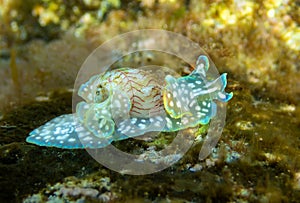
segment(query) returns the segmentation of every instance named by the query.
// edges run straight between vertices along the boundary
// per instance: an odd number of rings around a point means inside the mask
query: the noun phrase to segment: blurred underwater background
[[[187,202],[299,202],[300,196],[300,0],[206,0],[202,1],[192,0],[76,0],[72,1],[60,0],[0,0],[0,178],[0,202]],[[181,34],[198,43],[211,58],[220,73],[228,72],[226,92],[234,92],[233,98],[228,102],[226,124],[221,138],[210,156],[201,162],[198,157],[206,131],[205,125],[199,129],[195,136],[197,140],[189,151],[173,166],[157,173],[141,176],[134,176],[117,173],[100,165],[84,150],[70,150],[37,146],[24,142],[29,132],[57,116],[72,112],[72,91],[77,73],[88,55],[104,42],[120,34],[139,29],[163,29]],[[190,73],[194,68],[182,62],[167,58],[164,54],[148,53],[127,56],[117,66],[127,65],[136,66],[155,63],[160,65],[173,64],[178,65],[177,73],[183,75]],[[112,143],[118,148],[128,152],[137,154],[147,151],[162,149],[173,140],[173,133],[161,133],[155,140],[147,141],[130,139]]]

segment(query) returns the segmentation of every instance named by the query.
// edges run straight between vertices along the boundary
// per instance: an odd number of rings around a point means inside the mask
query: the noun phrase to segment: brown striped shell
[[[107,72],[100,77],[98,87],[102,87],[103,92],[103,86],[108,92],[118,90],[123,93],[130,99],[131,106],[130,113],[129,111],[131,117],[148,118],[151,116],[157,115],[163,110],[162,91],[161,87],[153,74],[149,71],[137,69],[121,68],[123,69],[119,69]]]

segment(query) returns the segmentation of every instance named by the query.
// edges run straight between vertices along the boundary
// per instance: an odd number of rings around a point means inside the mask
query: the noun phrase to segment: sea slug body
[[[75,148],[101,148],[107,146],[113,141],[123,140],[132,137],[136,137],[152,131],[170,132],[193,127],[200,124],[205,126],[217,113],[216,100],[223,102],[227,102],[232,98],[233,94],[224,91],[227,84],[226,73],[213,80],[207,80],[206,73],[210,66],[208,58],[204,55],[200,55],[197,60],[195,70],[189,75],[177,78],[170,75],[166,75],[164,85],[160,84],[152,73],[145,70],[127,68],[123,68],[109,71],[92,77],[79,88],[78,94],[85,100],[77,104],[76,113],[70,114],[62,115],[50,121],[31,132],[26,141],[37,145],[44,146],[74,149]]]

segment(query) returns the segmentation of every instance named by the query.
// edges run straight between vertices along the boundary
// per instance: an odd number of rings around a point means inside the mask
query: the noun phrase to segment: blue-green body
[[[49,146],[63,148],[101,148],[107,146],[113,141],[123,140],[132,137],[136,137],[152,131],[160,131],[165,132],[176,131],[201,124],[204,125],[209,123],[210,119],[216,115],[217,111],[215,100],[226,102],[232,98],[232,93],[227,94],[224,90],[226,86],[226,73],[216,79],[211,81],[207,79],[206,74],[209,67],[209,62],[206,56],[202,55],[197,59],[196,68],[190,75],[178,78],[168,75],[165,79],[165,85],[161,86],[155,81],[155,77],[149,73],[135,69],[125,68],[116,71],[112,71],[99,75],[94,76],[87,82],[81,86],[78,93],[85,101],[81,102],[77,104],[76,113],[59,116],[48,122],[44,125],[32,131],[25,141],[42,146]]]

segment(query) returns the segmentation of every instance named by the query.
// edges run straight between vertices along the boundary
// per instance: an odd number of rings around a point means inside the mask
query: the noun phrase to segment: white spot
[[[104,109],[100,112],[104,115],[107,115],[108,113],[107,109]]]
[[[167,117],[166,116],[167,126],[170,130],[172,127],[172,121]]]
[[[219,92],[218,95],[221,99],[225,99],[227,97],[221,92]]]
[[[188,102],[188,98],[184,97],[179,98],[184,102],[187,100]]]
[[[126,127],[122,132],[122,133],[127,132],[131,129],[131,126],[126,126]]]
[[[93,98],[91,93],[89,94],[88,95],[88,100],[92,100],[92,98]]]
[[[199,118],[203,116],[205,116],[205,114],[200,112],[197,112],[197,117]]]
[[[99,126],[99,128],[102,128],[106,123],[106,119],[101,119]]]
[[[176,104],[178,108],[181,108],[181,104],[178,100],[176,103]]]
[[[59,143],[62,144],[65,142],[61,140]]]
[[[88,141],[93,139],[90,137],[86,137],[82,139],[85,141]]]
[[[60,134],[61,128],[62,127],[57,127],[54,132],[54,134]]]
[[[170,98],[171,96],[171,94],[169,93],[167,93],[167,98]]]
[[[202,95],[211,93],[217,90],[219,88],[216,87],[211,88],[206,90],[200,89],[202,88],[194,89],[193,88],[193,92],[197,95]]]
[[[189,120],[185,117],[184,116],[181,120],[181,121],[184,125],[188,124]]]
[[[177,97],[177,93],[175,92],[173,92],[173,97]]]
[[[106,132],[107,131],[109,130],[109,126],[107,124],[105,127]]]
[[[52,136],[49,135],[47,136],[45,136],[44,139],[48,139]]]
[[[196,111],[200,111],[200,109],[201,109],[199,105],[198,104],[195,108]]]
[[[76,128],[76,132],[80,132],[86,130],[81,126]]]
[[[209,112],[209,110],[204,108],[201,110],[204,112]]]
[[[131,124],[135,124],[137,122],[137,118],[132,118],[131,120]]]
[[[78,138],[82,138],[82,137],[86,136],[84,132],[80,133],[78,133]]]
[[[146,127],[146,125],[141,123],[139,124],[138,125],[140,129],[145,129]]]
[[[52,133],[48,130],[45,130],[47,131],[42,131],[44,132],[40,133],[40,136],[50,135],[48,134]]]
[[[157,122],[155,122],[154,126],[159,127],[161,126],[161,124],[158,120]]]
[[[121,104],[119,100],[115,100],[114,103],[114,104],[117,108],[121,108]]]
[[[61,134],[64,134],[72,132],[74,130],[71,128],[67,128],[62,130],[61,129]]]
[[[163,121],[163,118],[161,116],[157,116],[156,119],[160,121]]]
[[[195,88],[195,84],[194,83],[190,83],[189,82],[188,87],[193,88]]]
[[[146,120],[145,119],[141,119],[141,120],[142,123],[146,123]]]
[[[169,104],[172,108],[174,105],[173,101],[170,101]]]
[[[77,140],[75,138],[71,138],[67,140],[70,142],[73,142]]]
[[[206,106],[211,107],[211,103],[207,103],[209,104]]]
[[[201,103],[205,106],[208,104],[206,103],[208,102],[204,101]]]
[[[120,132],[121,131],[122,131],[124,127],[124,123],[121,123],[118,127]]]
[[[196,102],[196,100],[192,100],[192,101],[189,105],[190,108],[193,107]]]
[[[64,134],[66,135],[58,136],[57,135],[56,140],[64,140],[68,138],[69,136],[69,134]]]

